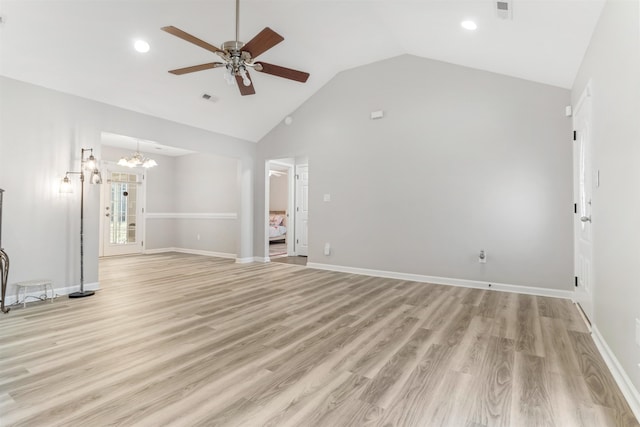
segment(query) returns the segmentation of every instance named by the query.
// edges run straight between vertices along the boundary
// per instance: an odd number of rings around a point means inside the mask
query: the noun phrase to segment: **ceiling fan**
[[[222,62],[213,62],[171,70],[168,72],[177,75],[221,67],[225,68],[225,80],[230,84],[236,83],[242,96],[255,94],[255,90],[249,75],[249,69],[268,74],[304,83],[310,77],[309,73],[263,62],[255,62],[255,58],[285,39],[267,26],[246,44],[239,40],[239,0],[236,0],[236,36],[234,41],[224,42],[219,48],[173,26],[162,27],[163,31],[203,48],[220,56]]]

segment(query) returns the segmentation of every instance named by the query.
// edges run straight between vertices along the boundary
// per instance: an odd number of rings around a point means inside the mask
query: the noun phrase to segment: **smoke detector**
[[[512,19],[512,0],[496,0],[496,10],[497,16],[501,19]]]

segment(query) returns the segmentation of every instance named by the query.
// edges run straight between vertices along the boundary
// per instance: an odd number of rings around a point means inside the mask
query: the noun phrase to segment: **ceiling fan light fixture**
[[[222,62],[214,62],[176,69],[168,71],[172,74],[179,75],[215,68],[225,68],[223,77],[229,85],[237,86],[242,96],[255,94],[253,83],[249,76],[247,67],[255,71],[304,83],[310,77],[308,73],[271,64],[254,62],[256,58],[285,39],[270,28],[266,27],[246,43],[239,40],[239,0],[236,0],[236,28],[235,40],[224,42],[220,48],[209,43],[173,26],[161,27],[162,30],[174,36],[196,45],[219,56]]]
[[[244,67],[240,67],[239,69],[239,73],[242,78],[242,79],[244,86],[248,86],[247,87],[251,85],[251,82],[247,74],[247,72],[245,68]]]
[[[226,68],[223,74],[223,76],[227,84],[231,86],[235,84],[235,80],[233,70],[231,65],[229,63]]]

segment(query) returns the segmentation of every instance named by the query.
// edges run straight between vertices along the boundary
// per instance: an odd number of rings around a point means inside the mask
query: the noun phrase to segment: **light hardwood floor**
[[[638,426],[573,305],[565,300],[434,285],[322,271],[278,263],[239,265],[229,260],[181,254],[163,254],[101,260],[101,290],[93,297],[71,300],[62,296],[52,303],[35,303],[0,316],[0,425],[67,426],[134,425],[235,426],[523,426]]]

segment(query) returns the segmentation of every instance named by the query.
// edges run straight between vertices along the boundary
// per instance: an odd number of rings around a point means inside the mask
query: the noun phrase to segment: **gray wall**
[[[239,202],[239,193],[234,185],[238,171],[238,163],[235,159],[203,154],[191,154],[176,158],[175,180],[176,184],[175,199],[175,212],[182,213],[225,213],[238,214]],[[234,219],[178,219],[176,232],[177,240],[176,247],[181,248],[231,254],[237,254],[238,221]]]
[[[157,161],[159,166],[146,170],[146,213],[151,214],[183,214],[238,213],[239,194],[236,184],[239,163],[236,159],[208,154],[190,154],[174,157],[160,155],[154,153],[148,155]],[[231,254],[237,254],[238,236],[238,223],[237,219],[167,218],[146,218],[145,246],[146,250],[173,248]],[[120,157],[131,154],[130,150],[104,146],[103,151],[103,160],[117,161]]]
[[[51,278],[57,288],[79,284],[79,194],[62,195],[58,192],[60,181],[65,171],[79,169],[80,147],[94,147],[100,156],[101,131],[133,136],[200,152],[235,158],[243,165],[242,176],[238,173],[230,186],[236,184],[239,192],[241,177],[253,176],[251,166],[256,144],[107,105],[6,78],[0,78],[0,186],[6,190],[3,229],[3,245],[11,257],[10,283],[42,277]],[[85,283],[98,282],[99,190],[90,186],[86,191],[85,232]],[[250,210],[253,206],[247,201],[253,197],[251,185],[243,183],[241,196]],[[245,246],[252,230],[250,222],[240,237]],[[245,212],[244,220],[251,221],[251,212]],[[10,286],[8,293],[14,296],[15,290]]]
[[[640,371],[637,366],[640,361],[640,353],[634,339],[635,319],[640,319],[640,288],[638,284],[638,249],[640,245],[640,229],[637,224],[640,211],[640,125],[640,12],[637,1],[608,1],[605,7],[575,82],[572,95],[575,106],[588,81],[592,80],[594,168],[600,171],[601,185],[593,193],[593,221],[594,317],[595,325],[638,390],[640,386]]]
[[[341,73],[292,114],[292,125],[279,125],[258,144],[257,170],[263,170],[264,159],[308,155],[310,176],[309,262],[434,276],[570,290],[573,278],[572,231],[572,171],[571,122],[563,113],[570,100],[569,90],[406,55]],[[263,196],[256,199],[255,229],[262,229]],[[256,173],[256,193],[264,190],[264,174]],[[488,262],[482,266],[476,261],[480,249],[487,250]],[[369,120],[370,111],[384,110],[385,119]],[[330,242],[334,251],[328,258],[322,254],[324,242]],[[258,235],[253,249],[260,255],[264,246]],[[323,194],[331,194],[331,202],[323,202]]]
[[[238,194],[234,187],[238,166],[237,161],[234,159],[204,154],[190,154],[176,158],[175,177],[176,186],[175,201],[178,212],[237,212],[238,206]]]

